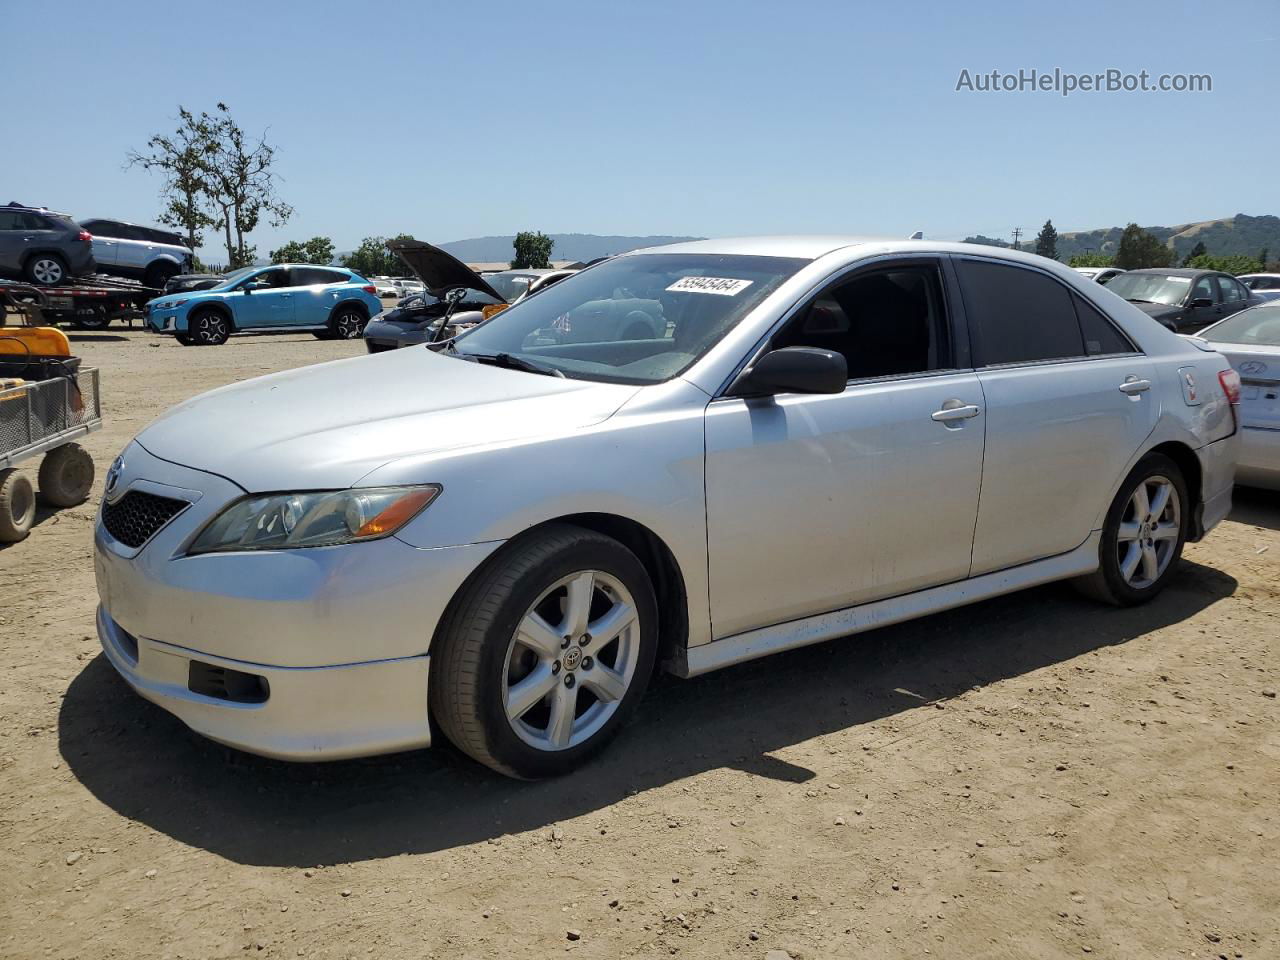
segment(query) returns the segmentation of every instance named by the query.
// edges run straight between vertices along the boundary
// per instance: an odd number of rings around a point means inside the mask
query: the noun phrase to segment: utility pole
[[[1012,232],[1013,242],[1013,247],[1015,251],[1020,249],[1019,243],[1022,232],[1022,227],[1015,227]]]

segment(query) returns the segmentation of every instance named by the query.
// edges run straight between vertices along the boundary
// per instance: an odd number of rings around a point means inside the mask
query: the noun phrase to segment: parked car
[[[775,237],[686,243],[626,253],[561,281],[436,349],[401,350],[239,382],[188,401],[144,429],[112,466],[95,531],[99,634],[108,659],[134,689],[214,740],[266,755],[308,761],[428,746],[433,728],[483,764],[526,779],[571,771],[601,749],[633,712],[656,666],[685,677],[1058,579],[1078,578],[1088,594],[1122,606],[1151,600],[1170,582],[1186,540],[1199,540],[1231,510],[1239,378],[1221,355],[1166,330],[1072,269],[1026,253],[959,243]],[[669,326],[654,338],[561,343],[541,333],[587,303],[657,299]]]
[[[400,292],[393,279],[389,277],[374,277],[369,279],[375,288],[376,296],[382,299],[389,298],[399,298]]]
[[[65,283],[71,278],[93,273],[97,270],[90,233],[68,215],[15,203],[0,208],[0,276],[45,286],[55,286]]]
[[[1109,282],[1107,289],[1132,303],[1171,331],[1190,334],[1260,301],[1237,279],[1225,273],[1185,268],[1147,268],[1127,271]]]
[[[161,296],[148,302],[148,324],[156,332],[174,335],[183,345],[215,345],[224,343],[232,333],[310,331],[320,338],[358,339],[370,317],[382,309],[373,285],[348,269],[300,264],[284,264],[243,268],[227,275],[220,283],[207,289]]]
[[[418,240],[406,241],[392,240],[387,245],[419,279],[423,291],[400,302],[396,307],[373,318],[363,333],[368,352],[373,353],[424,343],[454,335],[477,324],[493,313],[575,272],[571,270],[504,271],[479,274],[443,249]],[[444,298],[449,290],[462,290],[460,298],[452,307]],[[439,324],[448,313],[449,328],[437,337]]]
[[[115,220],[95,218],[82,221],[82,226],[91,233],[95,259],[101,272],[140,280],[148,287],[163,289],[170,278],[191,269],[194,259],[193,252],[177,233]]]
[[[1113,267],[1077,267],[1076,270],[1082,275],[1100,284],[1105,285],[1117,276],[1127,271]]]
[[[1280,274],[1270,273],[1256,273],[1236,276],[1249,289],[1253,295],[1266,300],[1275,299],[1280,299]]]
[[[192,274],[179,274],[169,278],[165,283],[163,289],[163,294],[169,294],[197,290],[209,289],[223,282],[226,278],[224,274],[202,273],[194,273]]]
[[[1225,357],[1241,377],[1242,384],[1239,410],[1241,442],[1236,478],[1238,483],[1280,491],[1280,302],[1270,301],[1240,312],[1201,331],[1199,336]]]

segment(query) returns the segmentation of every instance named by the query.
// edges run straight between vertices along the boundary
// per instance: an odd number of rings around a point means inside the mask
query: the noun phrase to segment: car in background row
[[[419,279],[423,292],[405,299],[394,308],[374,318],[364,330],[367,352],[376,353],[445,338],[436,336],[440,321],[448,313],[450,326],[443,333],[451,336],[473,326],[499,310],[576,272],[572,270],[513,270],[479,274],[443,249],[418,240],[388,241],[387,247],[399,257]],[[450,290],[461,291],[452,305],[445,297]]]
[[[1171,331],[1178,333],[1192,333],[1261,301],[1256,297],[1236,278],[1222,272],[1170,267],[1166,268],[1147,268],[1127,271],[1111,280],[1107,286],[1108,290],[1129,301]]]
[[[171,276],[163,286],[163,294],[169,294],[188,291],[208,289],[219,284],[225,280],[225,275],[210,273],[188,273]]]
[[[58,286],[72,278],[94,273],[97,269],[91,234],[67,214],[11,202],[0,209],[0,276],[22,280],[42,286]]]
[[[1127,271],[1113,267],[1076,267],[1075,270],[1082,275],[1100,284],[1105,285],[1117,276]]]
[[[92,218],[81,222],[82,226],[92,234],[94,254],[100,272],[140,280],[148,287],[163,289],[170,278],[191,269],[194,261],[194,255],[181,236],[170,231],[110,219]]]
[[[1240,312],[1201,331],[1198,336],[1226,358],[1241,377],[1241,396],[1238,408],[1241,432],[1241,445],[1236,474],[1237,483],[1280,491],[1280,302],[1270,301]]]
[[[1255,295],[1263,299],[1280,299],[1280,274],[1272,273],[1258,273],[1254,274],[1237,275],[1237,278]]]
[[[228,274],[220,283],[207,289],[158,297],[149,302],[147,321],[153,331],[172,335],[185,345],[216,345],[224,343],[231,334],[245,332],[311,332],[319,339],[358,339],[369,319],[383,308],[372,283],[344,268],[296,264],[281,264],[262,267],[246,267]]]

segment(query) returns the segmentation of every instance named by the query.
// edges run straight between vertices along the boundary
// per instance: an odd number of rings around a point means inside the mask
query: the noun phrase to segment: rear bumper
[[[1244,426],[1241,430],[1240,452],[1236,473],[1236,482],[1242,485],[1280,490],[1280,429],[1274,429]]]
[[[1201,500],[1197,507],[1190,539],[1198,542],[1231,513],[1232,491],[1236,476],[1236,467],[1241,444],[1241,432],[1237,431],[1232,436],[1207,444],[1196,451],[1201,466]]]
[[[420,655],[380,661],[311,668],[285,668],[228,659],[130,635],[99,606],[97,617],[98,636],[108,660],[137,694],[169,711],[202,736],[251,753],[289,761],[331,760],[400,751],[429,746],[428,695],[429,655]],[[259,678],[266,698],[259,702],[245,702],[193,692],[192,663],[198,672],[213,667]]]

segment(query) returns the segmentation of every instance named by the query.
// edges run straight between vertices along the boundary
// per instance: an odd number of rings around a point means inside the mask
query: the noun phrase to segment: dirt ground
[[[327,765],[289,765],[242,755],[197,738],[172,717],[130,693],[101,655],[93,630],[92,503],[42,517],[28,541],[0,552],[0,957],[590,957],[870,957],[1061,958],[1280,957],[1280,496],[1239,491],[1232,519],[1188,553],[1175,582],[1157,602],[1137,610],[1101,609],[1059,584],[687,681],[659,679],[632,725],[598,764],[563,780],[526,785],[497,777],[445,749]],[[86,440],[100,470],[156,413],[196,392],[234,380],[360,352],[361,346],[302,337],[236,338],[221,348],[184,349],[171,340],[115,330],[75,336],[77,352],[103,371],[107,427]]]

